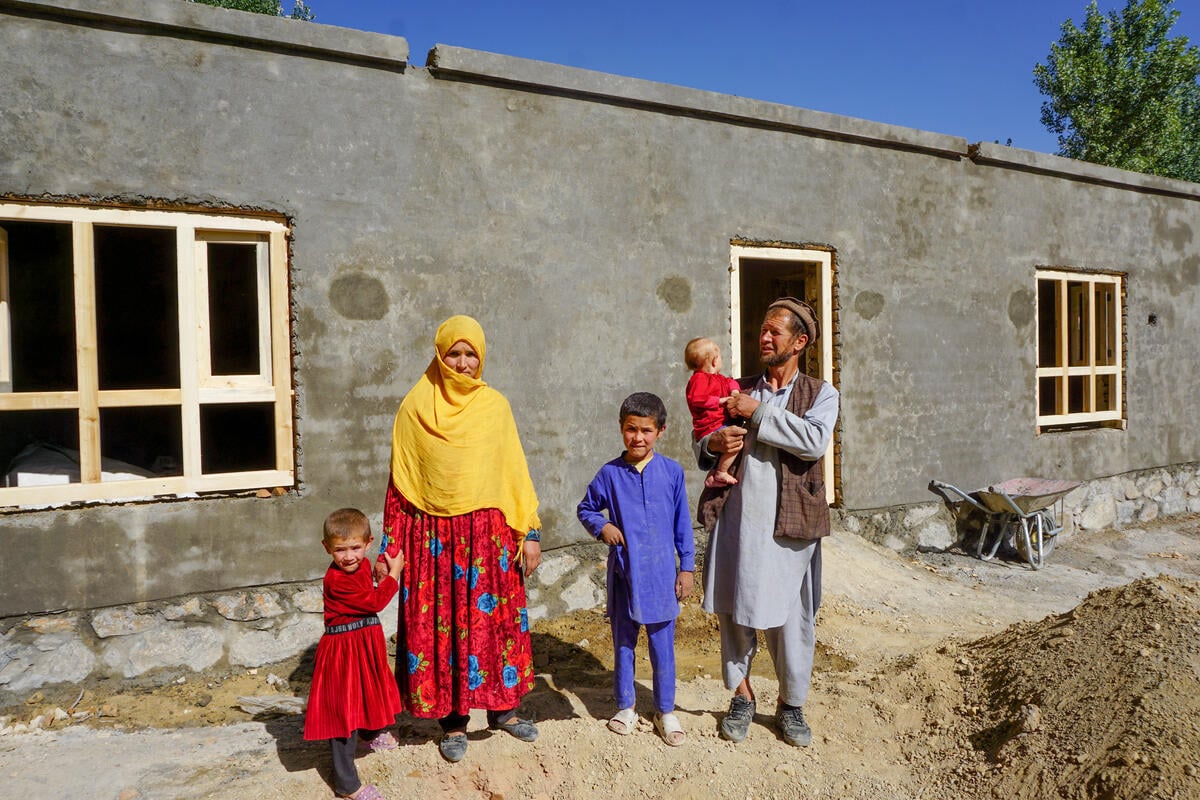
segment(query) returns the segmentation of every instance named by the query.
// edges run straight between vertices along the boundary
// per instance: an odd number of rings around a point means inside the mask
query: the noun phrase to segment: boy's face
[[[654,449],[656,441],[666,430],[665,426],[660,429],[656,420],[652,417],[627,415],[621,422],[621,430],[626,450],[624,457],[629,464],[638,463],[647,457]]]
[[[336,566],[346,572],[351,573],[356,571],[366,558],[366,552],[371,538],[368,534],[366,537],[338,538],[323,543],[326,550],[331,555]]]

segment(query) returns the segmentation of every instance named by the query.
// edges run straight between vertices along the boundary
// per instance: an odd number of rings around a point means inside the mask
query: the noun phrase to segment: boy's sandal
[[[657,731],[666,743],[671,746],[679,746],[684,743],[686,736],[677,717],[674,713],[656,713],[654,717],[654,725]]]
[[[627,735],[633,732],[637,723],[637,715],[633,708],[625,708],[620,710],[608,721],[607,726],[609,730],[621,735]]]
[[[386,730],[381,732],[373,738],[364,742],[371,752],[376,753],[389,751],[397,749],[399,743],[393,734]]]
[[[345,796],[348,800],[384,800],[384,797],[375,785],[367,784],[362,786],[354,795]]]

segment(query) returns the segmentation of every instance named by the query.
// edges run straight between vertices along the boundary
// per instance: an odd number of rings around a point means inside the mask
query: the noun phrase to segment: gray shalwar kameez
[[[782,473],[778,454],[781,449],[807,460],[816,460],[828,449],[838,412],[839,394],[831,384],[823,383],[809,411],[799,418],[785,409],[796,379],[774,393],[763,376],[749,394],[761,403],[749,423],[744,443],[743,464],[739,483],[732,487],[710,538],[704,572],[704,609],[719,616],[725,684],[732,690],[748,675],[755,652],[756,630],[765,630],[779,681],[781,701],[801,707],[807,698],[813,660],[815,615],[820,599],[820,541],[773,536]],[[702,462],[710,457],[706,437],[696,444]]]

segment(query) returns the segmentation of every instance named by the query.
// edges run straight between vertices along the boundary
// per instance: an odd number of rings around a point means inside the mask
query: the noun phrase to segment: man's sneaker
[[[749,727],[754,717],[756,705],[754,701],[750,700],[736,693],[731,700],[728,712],[720,724],[720,737],[735,743],[743,741],[747,736]]]
[[[802,707],[781,704],[778,708],[775,717],[776,726],[783,739],[789,744],[802,747],[810,745],[812,740],[812,732],[804,717]]]

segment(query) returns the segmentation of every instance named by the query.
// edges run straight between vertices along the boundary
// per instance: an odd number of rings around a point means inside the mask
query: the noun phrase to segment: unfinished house
[[[756,332],[765,303],[784,292],[808,298],[820,311],[827,332],[805,367],[839,386],[843,406],[827,480],[841,526],[903,548],[948,533],[907,524],[913,507],[936,508],[931,477],[971,487],[1026,474],[1082,481],[1070,511],[1081,529],[1199,508],[1200,430],[1193,421],[1200,376],[1194,352],[1200,303],[1200,187],[955,137],[440,45],[416,69],[403,39],[165,0],[0,0],[0,548],[1,689],[28,685],[35,674],[69,681],[90,670],[134,674],[148,663],[203,666],[225,657],[245,663],[316,641],[320,622],[309,591],[326,564],[318,527],[329,509],[353,504],[377,520],[382,509],[394,410],[430,360],[435,326],[454,312],[478,317],[489,336],[485,378],[511,399],[541,501],[548,569],[530,595],[535,615],[598,602],[601,552],[581,531],[573,511],[595,469],[620,451],[616,407],[633,390],[658,392],[671,411],[664,452],[691,464],[682,347],[694,335],[717,337],[738,373],[757,369]],[[211,631],[220,620],[249,623],[255,641]],[[53,670],[36,660],[71,642],[83,644]]]

